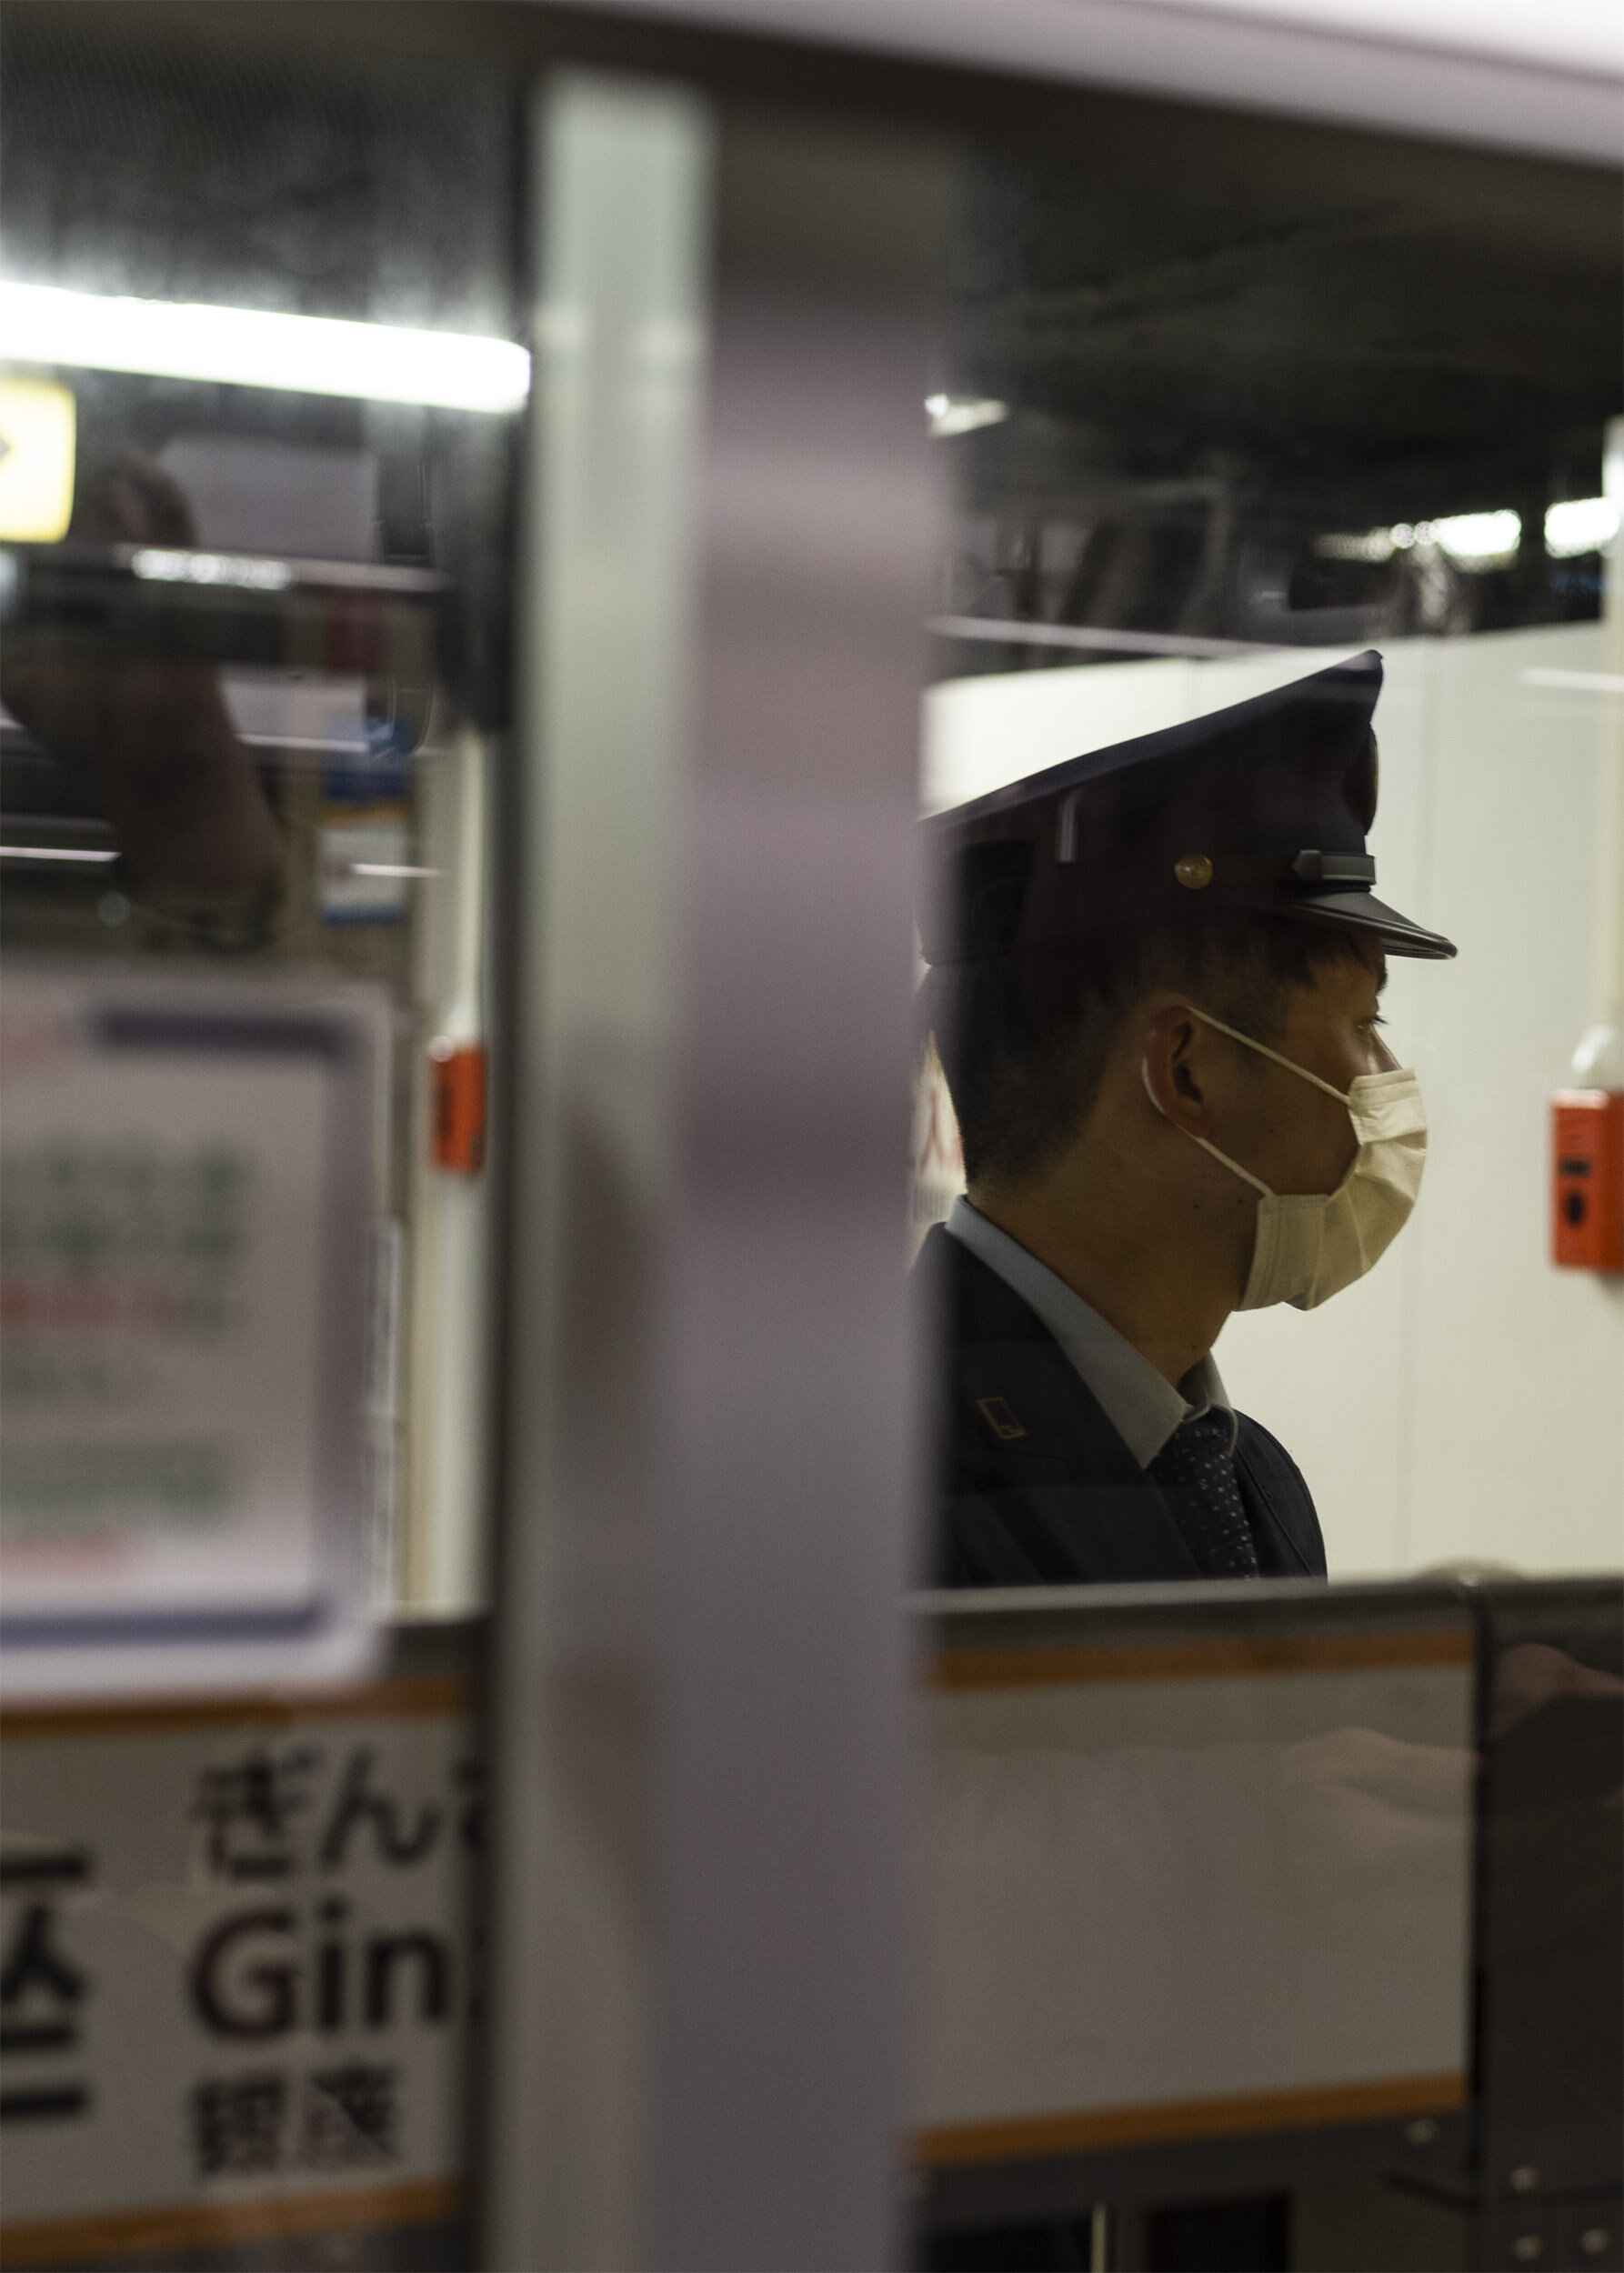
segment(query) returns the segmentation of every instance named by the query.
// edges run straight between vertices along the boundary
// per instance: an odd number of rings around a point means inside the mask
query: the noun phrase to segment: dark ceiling
[[[938,387],[1008,405],[1007,419],[946,444],[961,508],[941,582],[947,610],[1198,636],[1338,638],[1559,619],[1596,613],[1600,564],[1548,562],[1538,532],[1548,502],[1597,492],[1603,423],[1623,406],[1624,205],[1611,170],[1124,95],[960,79],[945,120],[966,149],[952,227]],[[504,333],[516,327],[520,65],[479,53],[473,35],[547,12],[469,9],[469,53],[451,62],[362,44],[345,56],[292,36],[265,54],[212,36],[236,13],[31,6],[7,10],[4,183],[9,271],[84,285]],[[1463,578],[1437,556],[1330,567],[1314,555],[1316,536],[1503,506],[1521,514],[1526,539],[1515,566]],[[197,413],[163,390],[93,383],[81,406],[94,426],[103,396],[155,446],[164,420]],[[309,401],[276,409],[277,426],[320,438],[357,414]],[[422,11],[392,8],[365,14],[400,41]],[[230,426],[240,412],[221,399],[208,417]]]
[[[1390,517],[1495,503],[1481,485],[1545,470],[1552,450],[1589,447],[1602,420],[1620,408],[1620,342],[1624,335],[1624,220],[1618,175],[1601,170],[1392,141],[1289,123],[1098,102],[1075,151],[1029,156],[987,152],[968,171],[951,262],[953,383],[1088,428],[1092,456],[1145,474],[1184,472],[1204,453],[1232,453],[1295,479],[1311,469],[1331,486],[1347,479],[1360,496],[1390,487]],[[1408,486],[1419,476],[1438,488],[1422,497]]]
[[[988,612],[1234,635],[1248,631],[1242,551],[1302,554],[1316,535],[1511,506],[1533,536],[1518,566],[1433,604],[1439,629],[1594,613],[1598,570],[1547,572],[1538,531],[1548,502],[1598,491],[1603,422],[1623,406],[1624,215],[1617,174],[1584,166],[1101,95],[1078,98],[1074,135],[1033,147],[984,145],[965,168],[951,256],[944,390],[1007,402],[1009,419],[949,443],[978,554],[957,581],[955,606],[975,608],[978,568],[995,569]],[[1047,569],[1019,591],[1022,566],[1061,524],[1076,547],[1131,528],[1138,564],[1116,563],[1108,592],[1068,569],[1068,601]],[[1355,606],[1394,584],[1351,570],[1318,601]]]

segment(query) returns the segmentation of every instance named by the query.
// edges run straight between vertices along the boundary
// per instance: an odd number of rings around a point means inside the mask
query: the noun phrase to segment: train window
[[[100,1604],[99,1587],[198,1585],[197,1542],[237,1540],[208,1584],[298,1588],[299,1570],[250,1578],[266,1503],[311,1497],[306,1436],[337,1432],[316,1497],[361,1501],[363,1540],[306,1543],[382,1607],[471,1607],[483,1590],[488,814],[505,706],[508,504],[529,360],[517,337],[513,268],[519,104],[507,77],[473,59],[326,55],[34,12],[7,28],[3,529],[6,546],[3,739],[4,932],[13,1024],[142,1016],[165,1046],[93,1055],[76,1133],[14,1050],[7,1167],[7,1567],[45,1613]],[[254,1023],[321,1014],[369,1070],[326,1105],[318,1066],[247,1046]],[[326,1209],[299,1292],[288,1225]],[[334,1386],[367,1415],[358,1465]],[[189,1056],[160,1020],[188,1016]],[[192,1251],[206,1239],[220,1251],[200,1279]],[[119,1398],[136,1376],[164,1394]]]
[[[1469,1563],[1536,1570],[1616,1560],[1618,1268],[1577,1169],[1551,1193],[1552,1095],[1588,1095],[1599,1147],[1606,1096],[1620,1086],[1615,795],[1619,689],[1618,465],[1606,476],[1609,423],[1619,413],[1619,233],[1615,176],[1602,168],[1092,92],[1032,109],[1018,144],[983,137],[961,167],[940,350],[927,411],[955,498],[950,537],[939,563],[924,744],[924,808],[943,814],[1065,761],[1169,730],[1372,650],[1380,655],[1378,807],[1368,837],[1381,900],[1459,947],[1452,962],[1388,945],[1387,1039],[1424,1093],[1431,1150],[1415,1226],[1370,1277],[1306,1316],[1286,1305],[1236,1315],[1217,1352],[1235,1400],[1281,1437],[1310,1478],[1336,1576]],[[947,1213],[963,1179],[950,1102],[934,1066],[918,1100],[916,1216],[926,1224]]]
[[[464,54],[396,55],[375,39],[314,47],[273,22],[161,20],[23,9],[6,22],[0,399],[0,946],[4,952],[4,1527],[6,1823],[1,1866],[7,2262],[180,2264],[472,2262],[465,2201],[472,1874],[483,1801],[472,1687],[486,1585],[491,841],[506,739],[510,505],[528,380],[513,275],[522,130],[512,75]]]

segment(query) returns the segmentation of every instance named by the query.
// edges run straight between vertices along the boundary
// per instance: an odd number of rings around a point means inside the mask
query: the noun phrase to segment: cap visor
[[[1426,959],[1449,959],[1458,955],[1457,946],[1443,936],[1426,931],[1366,891],[1315,892],[1285,910],[1274,902],[1275,910],[1298,919],[1331,925],[1377,936],[1390,954]]]

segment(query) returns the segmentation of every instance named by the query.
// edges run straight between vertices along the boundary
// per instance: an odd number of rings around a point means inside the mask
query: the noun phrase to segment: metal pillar
[[[904,1271],[912,955],[909,886],[924,615],[935,542],[935,490],[923,412],[942,160],[935,148],[790,115],[735,116],[673,88],[566,74],[538,105],[541,278],[527,529],[528,602],[515,1058],[506,1507],[497,1597],[496,1847],[486,2262],[518,2273],[556,2267],[875,2268],[897,2254],[897,2140],[904,2115],[907,1690],[902,1596],[909,1574],[914,1410]]]

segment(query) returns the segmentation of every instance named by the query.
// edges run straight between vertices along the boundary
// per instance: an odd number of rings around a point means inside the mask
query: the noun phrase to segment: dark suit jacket
[[[1025,1302],[962,1243],[937,1227],[927,1236],[917,1267],[947,1349],[938,1424],[938,1510],[935,1583],[953,1588],[1190,1579],[1201,1577],[1159,1490],[1144,1472],[1050,1332]],[[1254,1420],[1238,1416],[1238,1475],[1265,1576],[1325,1577],[1326,1560],[1318,1517],[1304,1478],[1283,1447]]]

